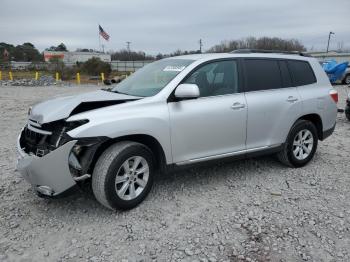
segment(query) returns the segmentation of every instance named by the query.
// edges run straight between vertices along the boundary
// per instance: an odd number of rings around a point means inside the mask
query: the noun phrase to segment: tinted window
[[[291,75],[290,75],[287,64],[287,61],[279,61],[279,67],[280,65],[281,74],[284,88],[285,87],[291,87],[293,86],[292,83]]]
[[[294,84],[296,86],[306,85],[311,84],[316,82],[316,79],[313,72],[311,67],[308,62],[302,61],[296,61],[288,60],[288,65],[292,75]]]
[[[201,97],[213,96],[220,95],[231,94],[239,92],[238,87],[238,76],[237,61],[219,61],[204,65],[199,68],[192,73],[184,82],[185,83],[197,84],[199,88]]]
[[[273,89],[281,88],[282,84],[280,71],[277,60],[252,59],[246,59],[245,62],[245,67],[247,86],[247,91],[255,91]]]

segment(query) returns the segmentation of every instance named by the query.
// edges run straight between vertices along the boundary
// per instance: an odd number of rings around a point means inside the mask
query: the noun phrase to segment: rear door
[[[276,59],[246,58],[244,61],[245,87],[245,91],[248,108],[247,133],[247,150],[279,145],[284,142],[292,125],[301,111],[301,100],[297,90],[293,85],[286,61]]]

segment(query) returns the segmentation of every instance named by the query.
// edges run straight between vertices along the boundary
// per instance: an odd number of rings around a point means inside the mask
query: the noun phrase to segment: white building
[[[52,51],[44,51],[44,58],[45,62],[49,62],[51,58],[58,58],[62,60],[66,65],[73,65],[77,63],[78,62],[85,62],[90,59],[94,57],[100,58],[102,61],[107,62],[111,62],[111,55],[103,53],[91,52],[72,52]]]
[[[350,53],[341,53],[333,51],[331,51],[327,53],[323,52],[309,52],[308,54],[316,58],[320,61],[329,60],[334,60],[338,62],[336,63],[346,62],[350,62]]]

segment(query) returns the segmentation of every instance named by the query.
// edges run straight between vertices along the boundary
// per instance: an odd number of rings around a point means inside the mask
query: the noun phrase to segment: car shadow
[[[255,176],[268,175],[272,172],[277,174],[282,172],[285,167],[278,162],[271,155],[262,157],[239,160],[232,160],[228,159],[200,164],[186,168],[176,169],[166,172],[158,173],[155,178],[154,185],[147,199],[147,207],[152,206],[152,200],[157,199],[159,194],[166,192],[170,195],[181,195],[184,189],[191,189],[203,185],[209,186],[213,188],[227,181],[234,181],[238,183],[245,181]],[[67,197],[55,199],[44,199],[44,202],[47,207],[49,212],[54,212],[56,216],[66,216],[70,213],[96,213],[105,215],[109,215],[117,213],[130,212],[137,212],[138,209],[144,210],[143,203],[133,210],[127,211],[118,211],[112,212],[97,202],[92,192],[91,183],[85,183],[78,191]]]

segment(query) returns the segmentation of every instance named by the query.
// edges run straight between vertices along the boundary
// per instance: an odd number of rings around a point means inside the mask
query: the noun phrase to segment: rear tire
[[[106,207],[112,209],[130,209],[136,206],[143,201],[150,191],[153,183],[154,171],[154,158],[150,149],[144,145],[139,143],[128,141],[123,141],[115,144],[106,149],[99,158],[95,166],[92,177],[92,187],[94,195],[99,202]]]
[[[345,114],[346,118],[350,121],[350,106],[347,105],[345,109]]]
[[[348,113],[347,115],[346,113],[346,117],[350,122],[350,113]]]
[[[282,151],[277,154],[277,158],[284,164],[291,167],[301,167],[306,165],[313,157],[317,148],[318,143],[318,139],[317,130],[315,126],[312,122],[305,120],[298,120],[293,126],[290,131],[286,141],[283,147]]]

